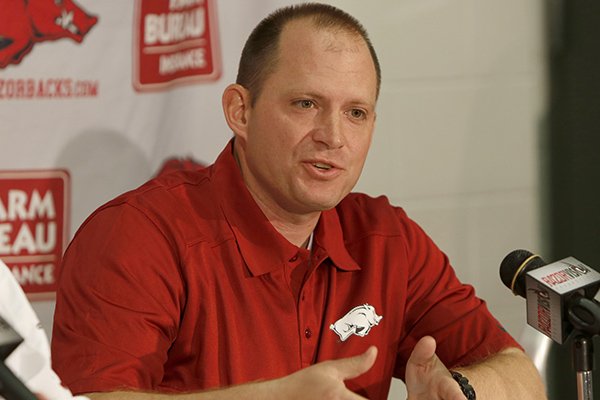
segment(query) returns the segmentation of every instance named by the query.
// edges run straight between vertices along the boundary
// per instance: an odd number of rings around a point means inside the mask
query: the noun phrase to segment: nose
[[[343,147],[345,139],[343,133],[341,116],[334,112],[323,112],[318,121],[318,125],[314,131],[313,136],[313,140],[324,144],[329,149],[337,149]]]

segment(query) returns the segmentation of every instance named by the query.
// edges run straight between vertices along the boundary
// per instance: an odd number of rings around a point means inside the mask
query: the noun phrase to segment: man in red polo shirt
[[[54,368],[74,393],[88,393],[91,398],[140,398],[174,396],[201,399],[387,399],[391,377],[405,379],[409,400],[478,398],[499,399],[544,399],[542,383],[532,363],[492,316],[470,286],[459,283],[446,257],[402,209],[391,206],[386,198],[350,193],[360,175],[373,134],[380,81],[379,62],[363,28],[354,18],[331,6],[315,4],[283,8],[259,23],[243,49],[237,82],[227,87],[223,95],[224,114],[235,136],[211,167],[164,174],[97,209],[81,227],[66,252],[57,300],[53,338]]]

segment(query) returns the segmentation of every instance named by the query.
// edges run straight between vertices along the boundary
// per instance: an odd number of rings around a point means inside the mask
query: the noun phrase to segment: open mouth
[[[313,166],[317,168],[317,169],[324,170],[329,170],[333,167],[332,166],[327,164],[316,162],[318,163],[313,163]]]

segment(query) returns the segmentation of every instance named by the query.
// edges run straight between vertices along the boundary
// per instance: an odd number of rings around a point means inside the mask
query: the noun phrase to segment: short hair
[[[259,96],[267,76],[273,72],[277,63],[277,54],[281,33],[288,22],[309,17],[317,29],[339,29],[360,36],[365,42],[368,48],[375,67],[377,82],[376,94],[378,98],[381,81],[381,74],[380,65],[376,53],[365,28],[357,19],[345,12],[333,6],[319,3],[306,3],[281,8],[273,12],[263,19],[252,31],[245,44],[241,55],[236,82],[246,88],[250,93],[252,104]]]

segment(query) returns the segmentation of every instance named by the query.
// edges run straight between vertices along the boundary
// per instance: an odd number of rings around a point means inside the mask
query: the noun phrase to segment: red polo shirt
[[[64,383],[75,393],[117,390],[127,388],[173,392],[199,390],[282,376],[314,363],[358,354],[375,344],[380,351],[372,370],[346,384],[369,399],[386,399],[392,375],[403,379],[405,364],[417,339],[430,334],[438,340],[438,355],[448,367],[477,360],[508,346],[518,346],[489,313],[483,301],[476,297],[472,287],[459,283],[446,257],[402,209],[390,206],[386,197],[373,198],[359,194],[350,194],[334,209],[323,212],[314,234],[312,253],[290,243],[274,229],[247,191],[235,162],[230,143],[211,167],[196,171],[178,172],[162,176],[112,201],[95,211],[80,228],[65,254],[56,307],[52,347],[54,367]]]

